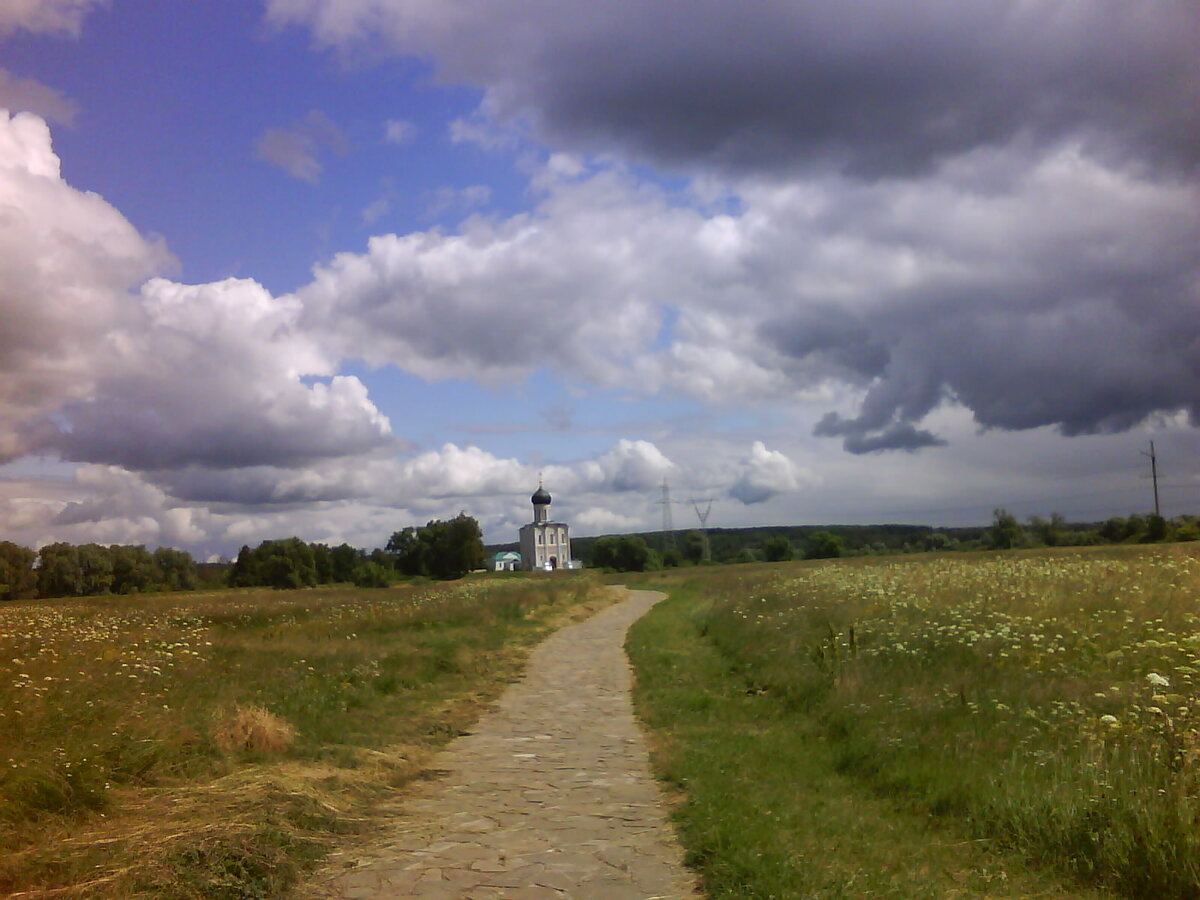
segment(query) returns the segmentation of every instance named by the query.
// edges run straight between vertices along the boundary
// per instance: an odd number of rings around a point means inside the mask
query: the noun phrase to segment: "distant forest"
[[[385,547],[366,552],[343,544],[334,548],[293,538],[263,541],[257,548],[243,547],[233,564],[198,564],[184,551],[163,547],[150,552],[143,546],[56,543],[34,550],[0,539],[0,600],[258,586],[292,588],[348,582],[363,587],[382,587],[404,578],[453,578],[483,566],[486,553],[518,549],[516,542],[483,546],[477,521],[462,513],[456,518],[394,532]],[[1058,513],[1021,522],[1004,509],[996,509],[990,526],[951,528],[896,524],[710,528],[705,535],[696,529],[572,538],[573,555],[587,566],[633,571],[707,562],[728,563],[883,554],[1200,540],[1200,520],[1191,515],[1168,519],[1155,515],[1115,516],[1103,522],[1069,523]]]
[[[1102,522],[1068,522],[1057,513],[1045,518],[1036,515],[1023,524],[1004,509],[996,509],[991,526],[943,527],[899,524],[855,525],[773,526],[707,529],[708,557],[714,563],[733,563],[782,559],[883,554],[1000,549],[1043,546],[1080,546],[1104,544],[1200,540],[1200,520],[1193,516],[1180,516],[1169,520],[1153,515],[1116,516]],[[703,553],[702,534],[693,528],[670,531],[665,539],[662,531],[642,532],[618,537],[639,539],[657,558],[657,563],[667,565],[700,561]],[[589,566],[594,565],[597,543],[615,536],[571,537],[572,554]],[[520,549],[516,543],[488,545],[488,552]]]

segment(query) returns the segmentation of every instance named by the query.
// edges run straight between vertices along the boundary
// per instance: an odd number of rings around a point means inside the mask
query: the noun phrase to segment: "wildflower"
[[[1114,726],[1118,724],[1118,720],[1116,716],[1112,715],[1105,715],[1100,717],[1100,722],[1110,726]]]
[[[1157,687],[1168,687],[1170,683],[1168,679],[1161,675],[1155,672],[1151,672],[1146,677],[1146,681],[1151,685]]]

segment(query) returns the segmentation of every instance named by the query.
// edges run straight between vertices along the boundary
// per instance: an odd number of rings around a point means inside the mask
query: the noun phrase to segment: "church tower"
[[[533,521],[520,528],[520,548],[523,570],[552,570],[560,568],[575,568],[571,555],[568,527],[565,523],[550,521],[549,508],[552,502],[551,496],[539,480],[539,486],[530,498],[533,508]]]

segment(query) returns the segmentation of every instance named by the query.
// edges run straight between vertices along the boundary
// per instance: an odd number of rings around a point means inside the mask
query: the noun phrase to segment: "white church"
[[[574,569],[583,567],[580,561],[572,559],[568,524],[549,520],[548,509],[553,499],[539,481],[539,487],[531,497],[534,510],[533,522],[520,527],[520,540],[521,567],[526,570],[550,571],[561,568]]]

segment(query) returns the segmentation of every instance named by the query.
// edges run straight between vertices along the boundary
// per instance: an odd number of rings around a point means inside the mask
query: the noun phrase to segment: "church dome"
[[[551,495],[545,490],[543,486],[539,485],[538,489],[534,493],[531,498],[531,502],[535,505],[548,505],[552,502]]]

